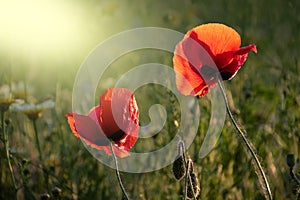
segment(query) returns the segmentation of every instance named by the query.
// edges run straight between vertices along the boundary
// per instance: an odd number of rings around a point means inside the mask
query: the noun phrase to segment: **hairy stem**
[[[229,107],[228,101],[226,96],[225,91],[220,81],[220,79],[218,79],[218,86],[220,87],[225,103],[227,112],[233,124],[245,143],[253,158],[254,159],[260,174],[261,174],[269,199],[272,200],[272,195],[268,181],[264,171],[258,158],[253,147],[251,146],[250,141],[246,138],[245,134],[241,129],[235,120],[233,116]]]
[[[39,159],[42,163],[42,154],[41,150],[40,145],[39,137],[37,129],[36,120],[32,120],[34,130],[36,142],[36,144],[38,151],[39,157]]]
[[[191,167],[191,160],[190,160],[186,158],[185,149],[184,141],[180,140],[182,141],[179,141],[178,146],[179,144],[179,153],[183,155],[184,161],[184,162],[186,165],[186,173],[184,189],[184,200],[186,200],[187,196],[187,193],[188,183],[190,187],[191,187],[194,199],[196,200],[197,199],[196,197],[192,183],[191,177],[189,172]]]
[[[17,191],[17,187],[15,179],[13,170],[10,160],[9,146],[8,141],[8,137],[6,131],[5,125],[4,112],[1,112],[1,123],[3,135],[3,141],[4,145],[5,153],[6,158],[8,167],[15,191]]]
[[[46,187],[48,191],[49,188],[49,178],[48,174],[47,169],[43,161],[42,153],[40,145],[39,136],[37,128],[36,120],[34,120],[36,119],[32,120],[35,136],[36,141],[36,145],[38,150],[39,161],[41,162],[42,169],[44,176]]]
[[[115,164],[116,169],[116,173],[119,185],[122,191],[123,195],[123,197],[126,199],[124,200],[129,200],[129,198],[126,192],[121,179],[118,166],[117,158],[113,149],[112,142],[110,142],[110,148],[112,152],[113,157]]]
[[[293,170],[293,167],[290,167],[290,175],[291,177],[297,184],[298,185],[300,186],[300,181],[295,174]]]

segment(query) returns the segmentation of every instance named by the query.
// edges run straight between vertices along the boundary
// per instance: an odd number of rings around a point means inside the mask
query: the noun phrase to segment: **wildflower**
[[[249,51],[257,52],[255,43],[241,48],[240,49],[241,41],[240,35],[233,29],[225,25],[216,23],[210,23],[202,25],[196,27],[187,32],[183,40],[178,43],[175,49],[174,58],[173,56],[174,69],[176,73],[176,84],[178,89],[182,94],[192,96],[203,96],[207,94],[209,89],[215,86],[218,81],[216,76],[219,72],[223,80],[231,80],[246,60]]]
[[[27,99],[27,98],[33,91],[34,90],[32,86],[27,83],[26,83],[22,81],[20,82],[16,82],[12,83],[11,89],[14,97],[17,99]]]
[[[14,103],[14,99],[12,97],[12,93],[11,95],[9,87],[8,85],[4,85],[0,87],[0,112],[4,112],[8,110],[11,104]]]
[[[105,151],[108,155],[112,155],[109,144],[111,139],[114,143],[113,147],[115,154],[119,157],[124,157],[129,155],[128,151],[131,149],[137,140],[139,129],[138,120],[139,112],[134,95],[130,90],[123,88],[109,88],[104,94],[100,96],[100,105],[92,108],[88,115],[82,115],[75,113],[68,113],[66,116],[71,129],[75,136],[80,138],[87,144],[96,149]]]
[[[49,99],[39,104],[28,104],[30,103],[16,104],[12,105],[10,109],[15,112],[21,112],[26,115],[29,119],[34,121],[38,118],[41,117],[43,112],[47,109],[52,108],[54,107],[54,103],[53,100]]]
[[[0,98],[0,112],[4,112],[8,110],[11,104],[15,102],[14,101],[12,98]]]

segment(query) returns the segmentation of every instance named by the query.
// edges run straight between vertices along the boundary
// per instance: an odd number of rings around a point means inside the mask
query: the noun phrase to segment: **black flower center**
[[[119,129],[119,130],[112,134],[109,138],[110,139],[114,141],[118,141],[122,138],[125,133],[123,130]]]

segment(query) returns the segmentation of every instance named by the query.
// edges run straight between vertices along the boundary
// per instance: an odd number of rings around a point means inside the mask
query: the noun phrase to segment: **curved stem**
[[[39,155],[39,159],[42,163],[42,154],[40,146],[39,137],[37,129],[36,120],[32,120],[34,130],[36,142],[36,144],[38,151]]]
[[[179,150],[178,150],[180,155],[181,153],[183,156],[184,162],[186,165],[186,176],[188,173],[188,169],[187,171],[188,166],[187,165],[187,161],[185,153],[185,147],[184,142],[185,141],[181,140],[178,142]],[[184,196],[183,200],[186,200],[187,196],[187,175],[185,179],[184,191],[183,196]]]
[[[115,163],[116,171],[117,178],[125,200],[129,200],[129,198],[122,183],[122,182],[119,171],[118,165],[117,158],[113,149],[112,142],[110,142],[110,148],[112,152],[113,158]]]
[[[15,179],[13,170],[10,160],[9,146],[8,142],[8,138],[5,127],[4,112],[1,112],[1,122],[3,134],[3,140],[5,151],[6,158],[8,167],[15,191],[17,191],[17,187]]]
[[[265,185],[269,199],[272,200],[272,195],[268,181],[264,171],[258,158],[253,147],[252,147],[250,143],[246,137],[244,132],[241,129],[235,120],[233,116],[229,107],[228,101],[226,96],[225,91],[220,81],[220,79],[218,79],[218,86],[220,87],[224,100],[226,107],[227,112],[233,124],[242,138],[251,154],[254,159],[259,171],[259,172],[261,175]]]
[[[293,167],[290,167],[290,175],[291,177],[297,184],[298,185],[300,186],[300,181],[295,174],[293,170]]]

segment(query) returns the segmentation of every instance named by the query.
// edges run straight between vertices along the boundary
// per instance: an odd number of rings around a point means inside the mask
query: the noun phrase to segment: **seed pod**
[[[187,161],[187,166],[189,166],[189,173],[193,173],[194,171],[194,163],[192,159],[190,157]]]
[[[195,173],[191,172],[193,173],[190,173],[191,182],[192,184],[192,188],[189,183],[188,185],[187,190],[187,196],[188,198],[192,198],[194,197],[193,195],[193,191],[194,191],[196,198],[199,195],[200,191],[200,186],[197,176],[196,177]]]
[[[5,124],[8,125],[12,122],[11,121],[10,119],[5,119]]]
[[[48,193],[44,193],[40,195],[40,199],[43,200],[49,200],[50,199],[50,195]]]
[[[178,181],[182,179],[185,175],[186,171],[186,165],[184,161],[184,157],[182,155],[178,157],[173,163],[172,169],[175,179],[179,180]]]
[[[294,167],[296,160],[295,162],[296,158],[295,160],[295,155],[293,154],[288,154],[286,157],[286,162],[289,167],[292,168]]]
[[[59,197],[62,191],[59,187],[55,186],[56,187],[53,187],[51,191],[54,197]]]
[[[30,175],[30,172],[26,167],[23,171],[24,176],[26,176],[26,177]]]

